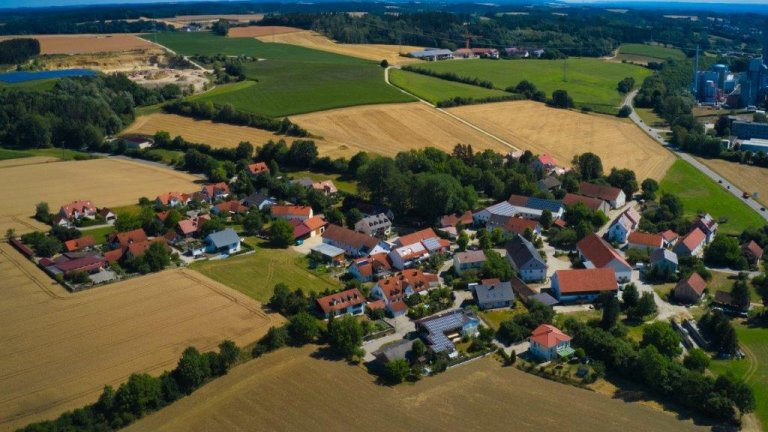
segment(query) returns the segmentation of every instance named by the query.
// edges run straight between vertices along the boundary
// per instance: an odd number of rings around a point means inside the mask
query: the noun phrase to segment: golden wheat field
[[[247,26],[245,27],[239,27],[231,28],[227,35],[228,37],[237,38],[241,38],[245,37],[250,38],[258,38],[264,36],[278,35],[286,33],[301,32],[304,30],[295,27],[279,26]]]
[[[0,306],[0,390],[0,430],[11,430],[34,421],[54,418],[65,411],[94,402],[105,384],[117,386],[133,372],[156,374],[174,367],[182,351],[189,345],[202,350],[215,349],[222,340],[230,339],[241,345],[253,342],[262,336],[270,326],[282,322],[282,317],[264,314],[259,303],[191,270],[170,270],[117,283],[74,294],[69,293],[5,242],[0,247],[0,279],[4,281]]]
[[[370,44],[352,44],[338,43],[314,31],[295,29],[289,32],[290,27],[277,29],[274,33],[263,30],[253,30],[254,37],[264,42],[273,42],[291,44],[338,54],[361,58],[378,62],[385,59],[391,64],[403,64],[421,62],[416,58],[403,57],[402,54],[422,49],[421,47],[402,45]],[[267,29],[271,27],[245,27],[244,31],[250,28],[259,29]],[[260,32],[263,34],[255,34]]]
[[[97,35],[89,34],[84,34],[80,35],[45,35],[9,36],[1,38],[6,39],[17,37],[33,38],[40,41],[41,54],[74,54],[124,51],[154,47],[151,43],[134,35],[124,34],[101,34]]]
[[[62,204],[77,200],[90,200],[98,207],[111,207],[136,203],[140,197],[145,196],[151,199],[161,193],[170,191],[191,192],[200,188],[195,182],[199,177],[150,164],[114,158],[93,159],[95,160],[46,162],[30,164],[0,167],[0,195],[4,198],[0,203],[0,232],[12,227],[21,233],[44,228],[41,224],[31,219],[35,211],[35,205],[40,202],[48,202],[51,212],[56,212]]]
[[[290,119],[312,133],[321,136],[327,141],[338,146],[344,146],[357,151],[365,151],[389,156],[393,156],[399,152],[431,146],[450,153],[457,143],[470,144],[477,150],[492,149],[501,153],[505,153],[514,150],[446,114],[421,103],[415,103],[371,105],[338,109],[294,116]]]
[[[634,169],[639,182],[648,177],[660,180],[675,160],[674,155],[660,146],[631,122],[597,114],[585,114],[573,111],[550,108],[540,103],[529,101],[516,101],[451,108],[447,110],[522,149],[541,154],[545,153],[554,156],[560,165],[569,166],[574,155],[586,152],[592,152],[600,156],[606,173],[613,167]]]
[[[678,421],[674,415],[533,376],[512,367],[504,368],[488,357],[413,384],[403,384],[394,388],[378,385],[364,369],[338,361],[326,360],[313,355],[314,346],[300,349],[283,349],[235,368],[227,375],[207,385],[190,396],[130,426],[126,431],[305,431],[309,430],[364,431],[543,431],[595,432],[600,431],[683,431],[704,430],[687,421]]]
[[[740,189],[751,193],[756,192],[758,193],[757,201],[764,204],[768,203],[768,168],[764,168],[755,166],[742,164],[719,159],[712,159],[696,158],[702,163],[732,183]]]

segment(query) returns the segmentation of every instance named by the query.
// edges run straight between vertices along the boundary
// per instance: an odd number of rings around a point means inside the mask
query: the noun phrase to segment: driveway
[[[664,300],[654,291],[652,286],[641,281],[639,275],[639,271],[633,271],[631,280],[637,287],[639,293],[650,292],[653,294],[657,308],[658,314],[655,320],[660,321],[667,321],[673,317],[684,317],[692,320],[692,316],[686,307],[673,305]]]
[[[394,318],[385,318],[384,320],[395,328],[395,333],[384,337],[365,342],[364,342],[363,347],[365,351],[364,361],[368,362],[376,359],[372,354],[383,346],[389,343],[403,339],[405,335],[415,330],[415,323],[406,316],[404,315]]]
[[[318,235],[305,240],[301,245],[296,245],[292,246],[293,250],[303,255],[308,255],[310,252],[312,247],[316,246],[322,243],[322,237]]]

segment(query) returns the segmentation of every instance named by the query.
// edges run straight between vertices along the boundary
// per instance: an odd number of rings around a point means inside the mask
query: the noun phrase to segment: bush
[[[632,108],[628,105],[624,105],[618,112],[617,116],[621,118],[626,118],[630,116],[632,112]]]

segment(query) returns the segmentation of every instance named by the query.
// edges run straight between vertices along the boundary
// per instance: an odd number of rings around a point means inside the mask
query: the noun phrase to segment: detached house
[[[247,166],[247,169],[251,177],[257,177],[262,174],[269,174],[270,171],[266,163],[262,162],[256,162]]]
[[[564,358],[572,355],[575,351],[570,345],[571,337],[552,325],[547,324],[543,324],[533,330],[530,339],[530,350],[533,355],[539,359],[545,361],[549,361],[556,358]]]
[[[495,279],[483,279],[480,284],[472,286],[475,300],[479,308],[483,310],[512,307],[515,297],[510,281],[502,282],[497,278]]]
[[[748,260],[751,265],[757,266],[764,253],[763,249],[754,241],[750,240],[749,242],[744,244],[741,249],[744,257]]]
[[[668,230],[661,233],[664,243],[664,247],[669,248],[675,245],[679,238],[679,235],[675,232],[671,230]]]
[[[485,253],[481,250],[469,250],[462,252],[457,252],[454,256],[454,268],[457,274],[461,275],[465,271],[474,269],[478,270],[482,268],[487,259]]]
[[[463,310],[457,310],[429,317],[416,321],[416,328],[423,336],[429,349],[435,353],[446,353],[450,359],[459,356],[452,339],[454,338],[471,337],[477,335],[480,324],[480,320],[471,313]]]
[[[520,235],[516,235],[513,239],[506,243],[505,247],[507,254],[507,258],[510,262],[513,268],[518,271],[520,277],[524,282],[540,281],[546,279],[548,266],[546,262],[532,243]]]
[[[318,308],[321,313],[322,317],[326,319],[332,316],[336,316],[348,314],[351,315],[360,315],[364,313],[366,300],[357,288],[353,288],[333,294],[321,297],[316,299],[316,303]]]
[[[211,212],[221,215],[227,215],[244,214],[248,212],[249,208],[236,200],[230,200],[232,201],[227,201],[217,204],[211,208]]]
[[[555,298],[562,303],[586,303],[595,301],[601,292],[610,292],[614,294],[618,292],[618,285],[616,281],[616,274],[612,268],[593,268],[591,269],[581,269],[559,270],[553,275],[551,288]]]
[[[233,254],[239,252],[241,248],[241,242],[239,237],[235,231],[230,228],[228,228],[221,231],[209,234],[204,240],[206,252],[211,254],[215,253],[228,254]]]
[[[327,196],[337,194],[338,190],[332,180],[325,180],[316,182],[311,179],[307,177],[302,178],[294,181],[293,182],[301,185],[309,189],[313,189],[317,191],[322,193]]]
[[[704,294],[707,286],[706,282],[698,273],[694,272],[687,279],[679,281],[674,290],[674,297],[678,302],[694,304],[699,302]]]
[[[584,264],[587,269],[596,269],[611,268],[615,273],[616,280],[622,282],[627,282],[631,279],[632,267],[623,257],[604,240],[594,233],[588,235],[577,243],[577,250],[580,256],[584,260]]]
[[[120,247],[121,248],[125,248],[134,243],[144,242],[148,240],[148,238],[145,232],[142,228],[139,228],[134,230],[126,232],[116,233],[111,234],[108,239],[108,243],[114,248]]]
[[[589,197],[600,199],[609,203],[612,209],[616,209],[625,205],[626,201],[625,193],[621,189],[609,186],[600,185],[586,182],[581,182],[579,188],[579,194]]]
[[[691,231],[676,244],[673,250],[677,255],[682,257],[695,256],[699,256],[702,254],[704,246],[706,242],[706,235],[699,227],[694,227]]]
[[[69,240],[64,242],[64,245],[66,252],[74,252],[78,251],[95,246],[95,241],[93,237],[88,235],[75,239]]]
[[[353,257],[361,257],[381,253],[388,253],[389,247],[386,243],[368,235],[361,233],[330,223],[322,234],[323,242],[343,249],[349,255]]]
[[[350,266],[348,270],[351,275],[362,282],[370,282],[375,278],[379,278],[388,275],[391,271],[392,267],[387,254],[385,253],[378,253],[362,258],[356,259]]]
[[[54,224],[66,226],[83,218],[94,219],[98,211],[91,201],[75,201],[68,204],[62,205],[54,220]]]
[[[258,209],[258,210],[262,210],[276,204],[276,200],[264,194],[258,193],[253,193],[247,197],[242,200],[242,204],[247,207],[254,207]]]
[[[174,192],[169,192],[164,194],[158,195],[155,200],[155,206],[159,208],[166,207],[170,207],[185,206],[190,203],[192,199],[191,195],[182,193]]]
[[[640,215],[634,208],[630,208],[619,215],[614,221],[609,228],[607,234],[608,239],[622,244],[627,242],[629,235],[639,227]]]
[[[582,203],[588,208],[593,211],[601,211],[607,215],[610,210],[610,204],[602,199],[594,198],[576,194],[571,193],[567,193],[562,201],[563,205],[568,206],[572,206],[578,203]]]
[[[557,163],[555,158],[550,155],[546,154],[542,154],[533,159],[530,164],[531,168],[535,170],[539,170],[545,172],[543,173],[548,173],[557,168]]]
[[[375,237],[385,237],[390,236],[392,224],[389,218],[383,213],[364,217],[355,224],[355,230]]]
[[[677,270],[678,264],[678,256],[673,252],[665,248],[659,248],[653,250],[650,254],[650,266],[659,269],[663,271],[667,271],[674,274]]]
[[[453,214],[445,215],[441,217],[439,222],[441,228],[453,227],[457,227],[458,225],[467,226],[471,226],[473,223],[473,216],[470,210],[460,214]]]
[[[210,215],[200,215],[189,219],[183,220],[178,222],[177,227],[177,231],[179,235],[183,238],[190,238],[196,236],[201,230],[204,222],[210,220]]]
[[[700,216],[694,221],[693,226],[699,228],[705,235],[707,244],[713,241],[718,229],[718,224],[709,214],[705,214]]]
[[[371,291],[371,297],[384,301],[387,311],[394,316],[404,315],[407,310],[407,306],[404,301],[408,297],[417,293],[426,293],[428,290],[439,287],[439,280],[437,274],[426,273],[418,269],[410,269],[398,273],[378,281]]]
[[[659,248],[663,248],[664,242],[662,236],[659,234],[642,233],[634,230],[628,237],[628,248],[652,250]]]
[[[217,183],[204,185],[201,190],[200,193],[201,200],[211,203],[215,201],[221,200],[226,198],[229,196],[230,192],[229,186],[223,182]]]
[[[322,216],[315,216],[305,220],[292,219],[288,222],[293,225],[294,229],[293,235],[296,240],[302,240],[314,237],[323,234],[328,224]]]
[[[290,220],[292,219],[305,220],[313,217],[313,209],[309,206],[280,205],[272,205],[270,208],[272,216],[278,219]]]

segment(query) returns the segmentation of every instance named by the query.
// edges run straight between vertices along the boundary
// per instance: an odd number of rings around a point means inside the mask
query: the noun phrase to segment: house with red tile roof
[[[741,246],[742,253],[752,265],[757,266],[764,253],[763,249],[753,240],[751,240]]]
[[[578,203],[582,203],[588,208],[593,211],[601,211],[607,215],[610,210],[610,204],[607,202],[600,199],[585,196],[571,193],[567,193],[562,200],[563,205],[568,206],[572,206]]]
[[[404,300],[408,297],[417,293],[422,294],[434,288],[439,287],[439,280],[437,274],[426,273],[419,269],[410,269],[395,274],[386,278],[379,280],[371,291],[371,297],[385,302],[388,311],[394,316],[398,316],[404,314],[407,310],[407,306],[403,307],[405,305]]]
[[[674,299],[680,302],[694,304],[700,301],[704,294],[707,286],[706,282],[698,273],[694,272],[687,279],[679,281],[674,290]]]
[[[401,236],[395,240],[395,245],[399,247],[421,242],[426,239],[438,237],[434,230],[432,228],[428,228],[410,234]]]
[[[589,197],[600,199],[609,203],[612,209],[616,209],[622,207],[626,202],[626,196],[622,189],[617,188],[610,186],[601,185],[585,182],[581,182],[579,188],[579,194]]]
[[[80,238],[66,241],[64,243],[65,250],[68,252],[73,252],[82,250],[88,248],[95,246],[95,241],[93,237],[89,235],[87,235]]]
[[[596,269],[611,268],[614,272],[617,281],[630,281],[632,272],[632,266],[625,260],[623,256],[604,240],[595,233],[588,235],[577,243],[577,250],[580,256],[584,260],[584,264],[587,269]]]
[[[664,243],[664,247],[668,248],[674,246],[676,242],[677,242],[679,238],[679,234],[671,230],[667,230],[661,233]]]
[[[704,245],[706,244],[706,235],[699,227],[695,227],[676,244],[673,250],[679,257],[696,256],[700,256],[703,252]]]
[[[293,182],[301,185],[309,189],[313,189],[324,194],[324,195],[329,196],[338,193],[338,190],[332,180],[315,181],[307,177],[300,178],[302,179],[293,180]]]
[[[457,214],[453,214],[445,215],[440,218],[440,226],[444,228],[449,227],[455,227],[460,224],[464,226],[471,226],[473,222],[472,212],[468,210],[466,212]]]
[[[353,275],[358,280],[365,282],[370,282],[375,278],[379,278],[387,275],[392,271],[392,266],[387,253],[379,253],[354,260],[348,269],[349,273]]]
[[[283,205],[271,205],[270,210],[272,216],[278,219],[290,220],[293,219],[305,220],[314,216],[312,208],[309,206]]]
[[[229,186],[224,182],[220,182],[213,184],[207,184],[202,187],[200,192],[201,200],[206,201],[212,203],[212,202],[227,198],[229,196],[230,192]]]
[[[142,228],[139,228],[134,230],[126,232],[114,233],[109,236],[109,243],[114,247],[119,247],[124,248],[128,246],[133,243],[142,242],[148,240],[146,233]]]
[[[96,215],[97,209],[90,200],[81,200],[62,205],[57,215],[59,217],[58,221],[60,222],[64,221],[73,222],[77,221],[83,218],[94,219]]]
[[[185,206],[189,204],[192,199],[192,195],[184,193],[173,192],[169,192],[157,196],[155,200],[155,207],[170,207]]]
[[[203,223],[212,219],[209,214],[199,215],[199,216],[184,220],[178,222],[176,229],[180,236],[184,238],[190,238],[196,235],[201,232]]]
[[[615,271],[609,267],[604,268],[595,268],[560,270],[556,271],[552,278],[551,290],[555,298],[562,303],[587,303],[595,301],[601,292],[607,292],[618,293],[618,286]]]
[[[106,266],[106,261],[104,258],[95,256],[82,256],[84,257],[62,260],[55,263],[53,267],[65,276],[67,276],[75,272],[81,272],[92,273]]]
[[[325,230],[328,224],[322,216],[314,216],[305,220],[292,219],[288,222],[294,226],[294,238],[298,240],[302,240],[314,237],[322,234]]]
[[[243,204],[236,200],[231,200],[219,203],[212,207],[211,212],[216,214],[225,215],[246,214],[249,209]]]
[[[247,169],[251,177],[255,177],[265,173],[271,173],[266,163],[262,162],[256,162],[247,166]]]
[[[658,248],[662,248],[664,244],[663,237],[659,234],[643,233],[638,231],[634,231],[628,235],[628,248],[631,249],[633,248],[651,250]]]
[[[385,253],[389,252],[389,245],[386,243],[374,237],[330,223],[326,228],[322,235],[323,243],[329,244],[335,246],[344,250],[347,255],[354,257],[362,257],[379,253]]]
[[[696,218],[693,223],[693,226],[697,227],[705,234],[706,238],[706,243],[709,243],[713,241],[718,229],[718,223],[709,214],[705,214]]]
[[[612,223],[607,232],[607,238],[611,241],[622,244],[628,241],[629,234],[638,229],[641,215],[633,208],[629,208],[618,216]]]
[[[431,228],[427,230],[423,230],[405,237],[407,241],[415,241],[412,243],[407,243],[402,246],[392,249],[389,254],[393,267],[402,270],[415,264],[427,258],[432,254],[439,254],[444,253],[450,249],[450,241],[435,236],[433,237],[428,236],[435,233]]]
[[[151,240],[148,240],[137,242],[132,243],[128,245],[125,251],[125,256],[128,258],[137,258],[142,257],[150,246],[154,243],[159,243],[163,245],[166,250],[170,250],[170,249],[164,237],[158,237]]]
[[[468,251],[458,252],[454,255],[453,259],[455,272],[460,275],[465,271],[470,270],[481,270],[487,259],[483,250],[466,250]]]
[[[557,168],[557,162],[555,158],[550,155],[546,154],[541,154],[531,161],[530,166],[535,170],[540,170],[544,172],[544,173],[548,173]]]
[[[542,324],[534,330],[530,337],[530,351],[534,356],[543,361],[548,361],[559,358],[565,358],[573,354],[574,352],[570,345],[572,338],[554,326],[547,324]]]
[[[336,316],[348,314],[351,315],[361,315],[365,312],[366,299],[357,288],[353,288],[347,290],[321,297],[316,299],[316,304],[321,316],[327,320],[331,316]]]

